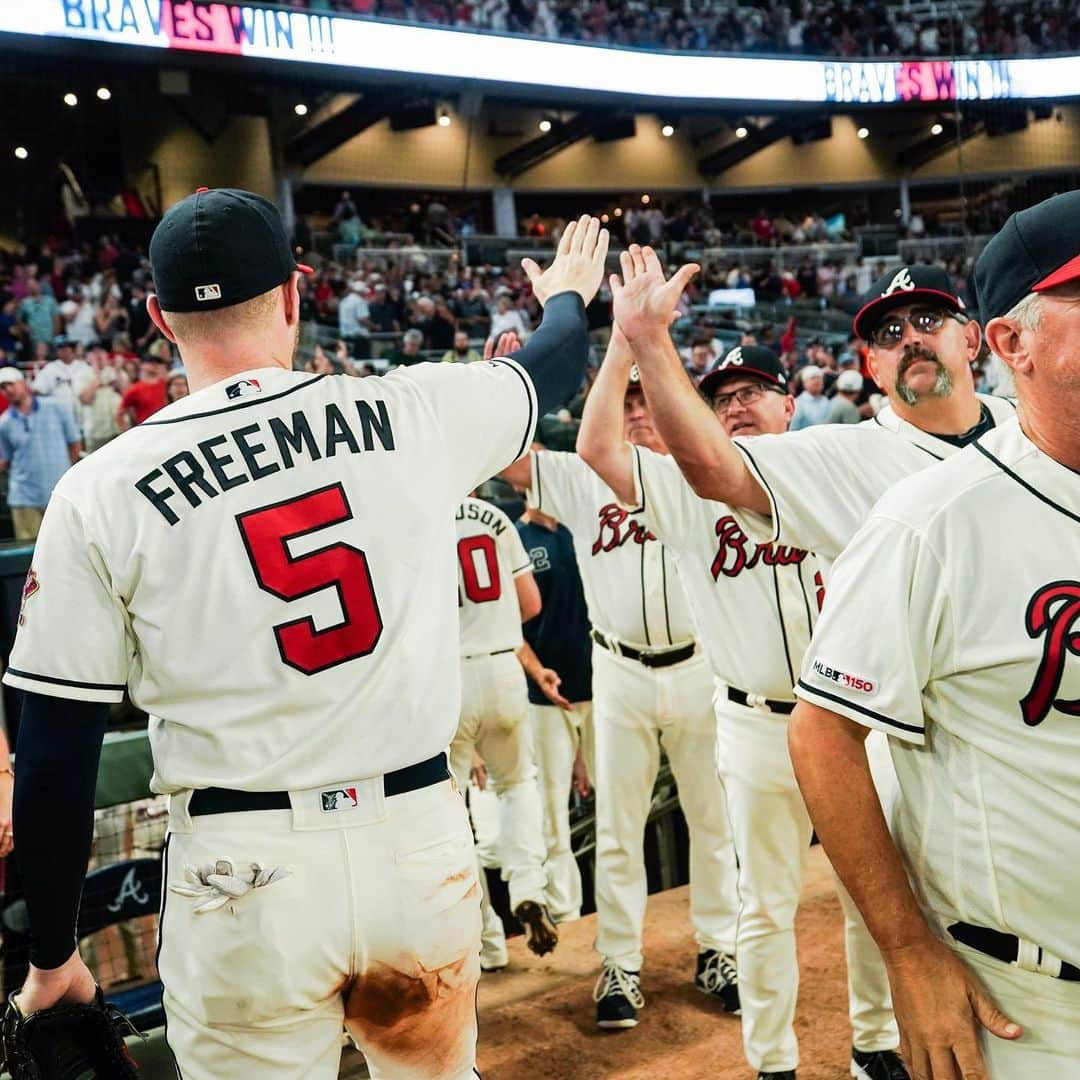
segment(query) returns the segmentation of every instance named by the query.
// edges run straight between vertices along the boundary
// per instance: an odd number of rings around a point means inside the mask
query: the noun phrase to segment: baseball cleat
[[[534,901],[523,901],[513,912],[514,916],[521,924],[524,930],[528,948],[538,956],[542,956],[556,948],[558,940],[557,928],[545,906]]]
[[[850,1069],[851,1076],[858,1080],[909,1080],[909,1074],[898,1054],[893,1050],[871,1051],[873,1052],[861,1051],[853,1047]]]
[[[757,1080],[796,1080],[796,1072],[793,1070],[785,1070],[783,1071],[760,1071],[757,1076]]]
[[[603,1029],[624,1029],[636,1026],[638,1022],[637,1011],[644,1006],[644,998],[641,992],[639,973],[627,971],[612,963],[606,961],[594,989],[594,1000],[597,1004],[597,1026]]]
[[[705,950],[698,954],[695,981],[696,988],[718,1000],[726,1012],[733,1015],[740,1015],[741,1009],[739,995],[737,970],[734,956],[715,950]]]

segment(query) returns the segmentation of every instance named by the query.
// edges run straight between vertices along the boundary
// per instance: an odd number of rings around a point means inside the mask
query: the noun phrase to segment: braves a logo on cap
[[[260,393],[263,391],[257,378],[248,380],[241,380],[236,383],[229,385],[226,389],[227,399],[232,400]]]
[[[31,568],[27,575],[22,592],[18,621],[19,625],[23,625],[25,621],[25,609],[28,600],[40,590],[40,584],[35,570]]]
[[[199,285],[195,287],[195,296],[197,301],[202,302],[207,302],[221,299],[222,293],[220,284],[211,284]]]
[[[741,346],[736,346],[727,353],[720,365],[720,368],[725,368],[731,366],[741,366],[744,362]]]
[[[885,297],[889,296],[898,291],[910,291],[915,290],[916,286],[910,275],[908,268],[904,267],[895,274],[887,287],[881,295]]]
[[[1027,634],[1033,638],[1045,635],[1041,660],[1030,690],[1020,702],[1023,719],[1028,726],[1037,726],[1044,721],[1053,708],[1072,716],[1080,715],[1080,700],[1063,700],[1058,698],[1068,653],[1080,656],[1080,581],[1057,581],[1044,586],[1035,593],[1028,605],[1025,618]]]
[[[336,789],[322,791],[320,795],[322,811],[328,813],[354,809],[358,803],[356,788],[355,787]]]

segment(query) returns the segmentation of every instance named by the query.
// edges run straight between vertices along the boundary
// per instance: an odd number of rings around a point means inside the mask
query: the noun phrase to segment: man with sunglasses
[[[792,761],[822,842],[863,913],[887,961],[901,1029],[914,1070],[922,1080],[1040,1080],[1078,1076],[1080,1058],[1080,927],[1075,910],[1080,887],[1080,660],[1080,378],[1080,191],[1072,191],[1014,214],[980,254],[974,273],[988,344],[1015,376],[1019,414],[941,466],[900,482],[882,498],[836,564],[829,599],[802,670],[790,733]],[[887,733],[902,795],[887,823],[872,793],[864,748],[868,728]]]
[[[868,342],[870,372],[890,402],[874,419],[855,425],[817,425],[781,439],[772,434],[733,440],[684,375],[666,325],[663,268],[652,249],[630,248],[631,270],[615,300],[614,313],[632,348],[658,429],[697,495],[729,504],[743,529],[758,540],[811,550],[829,561],[837,557],[879,497],[895,482],[953,454],[1016,413],[1011,401],[976,394],[970,366],[982,344],[979,324],[967,316],[963,302],[943,269],[910,264],[892,269],[870,289],[854,321],[855,332]]]
[[[628,508],[632,508],[672,553],[713,674],[717,740],[716,764],[725,790],[737,861],[740,905],[737,939],[744,1050],[759,1080],[794,1080],[799,1055],[794,1020],[799,975],[793,927],[812,828],[793,774],[787,746],[788,719],[795,706],[791,688],[810,640],[822,591],[821,569],[813,552],[750,541],[726,505],[697,497],[672,459],[624,436],[622,403],[632,362],[630,349],[616,327],[611,348],[587,400],[577,450]],[[850,1011],[854,1031],[851,1072],[864,1080],[908,1080],[896,1051],[899,1041],[884,964],[856,908],[841,888],[848,960]],[[717,368],[702,379],[698,389],[730,436],[778,435],[787,431],[795,408],[784,369],[771,350],[753,346],[731,348]]]

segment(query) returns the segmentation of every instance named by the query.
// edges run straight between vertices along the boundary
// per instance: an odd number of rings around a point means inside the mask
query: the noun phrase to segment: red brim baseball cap
[[[170,207],[155,230],[150,243],[150,258],[155,290],[160,306],[164,311],[185,312],[214,310],[245,302],[282,284],[294,271],[313,273],[311,268],[296,261],[278,209],[268,199],[243,189],[201,189]]]
[[[904,265],[892,269],[876,282],[862,298],[862,305],[853,322],[853,332],[862,339],[869,341],[874,331],[891,310],[921,300],[960,313],[965,312],[965,305],[947,273],[939,267],[927,265]]]
[[[1034,206],[1013,214],[980,254],[975,266],[975,285],[981,316],[984,322],[1007,313],[1028,294],[1042,292],[1080,278],[1080,190],[1057,195]]]

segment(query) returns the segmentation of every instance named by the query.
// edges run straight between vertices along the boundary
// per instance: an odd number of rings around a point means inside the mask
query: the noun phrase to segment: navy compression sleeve
[[[100,753],[109,711],[106,704],[50,697],[33,693],[25,693],[17,740],[13,814],[16,857],[27,905],[31,936],[30,961],[43,970],[58,967],[70,957],[76,945],[76,924],[93,835],[95,792]]]
[[[512,356],[527,370],[535,386],[540,416],[557,408],[573,396],[581,385],[589,352],[587,323],[584,302],[579,294],[571,291],[558,294],[547,300],[541,325],[523,347]]]

